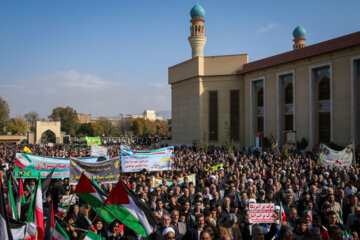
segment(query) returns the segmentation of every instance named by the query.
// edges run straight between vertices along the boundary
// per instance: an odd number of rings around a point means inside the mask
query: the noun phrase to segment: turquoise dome
[[[306,36],[306,30],[301,26],[299,25],[294,29],[293,34],[294,38],[305,38]]]
[[[201,18],[205,17],[205,11],[203,7],[198,4],[197,4],[191,9],[190,13],[191,17],[203,17]]]

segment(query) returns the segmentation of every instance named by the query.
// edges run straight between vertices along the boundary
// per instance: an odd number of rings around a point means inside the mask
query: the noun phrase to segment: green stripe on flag
[[[11,176],[10,176],[8,184],[8,192],[9,206],[11,207],[12,217],[13,219],[18,220],[18,218],[16,206],[14,198],[14,195],[12,190],[11,181]]]
[[[55,228],[52,234],[52,235],[51,239],[54,240],[52,239],[59,240],[70,240],[70,238],[67,234],[66,232],[57,221],[55,227]]]
[[[109,212],[105,209],[100,210],[103,204],[103,202],[101,201],[93,195],[89,193],[77,193],[77,194],[81,199],[85,201],[92,207],[95,212],[99,212],[100,211],[99,215],[105,222],[110,223],[117,219],[113,214]]]
[[[145,237],[147,236],[147,233],[145,229],[139,220],[139,219],[134,216],[124,205],[112,204],[105,204],[104,208],[108,211],[117,216],[118,219],[124,224],[134,231]],[[125,205],[130,205],[131,204],[127,204]]]
[[[88,233],[86,234],[88,235],[86,235],[84,240],[105,240],[105,238],[101,236],[96,234],[91,230],[89,229]]]

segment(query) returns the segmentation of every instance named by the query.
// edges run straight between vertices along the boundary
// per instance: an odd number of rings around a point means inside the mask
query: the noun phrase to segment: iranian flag
[[[311,210],[307,209],[305,213],[306,213],[306,216],[305,216],[309,224],[310,223],[312,222],[312,215]]]
[[[58,205],[58,212],[57,210],[58,215],[62,215],[62,214],[66,213],[67,209],[67,206]]]
[[[31,162],[27,157],[20,153],[17,153],[16,156],[16,165],[21,168],[25,168],[30,165]]]
[[[37,239],[38,239],[42,240],[44,236],[44,232],[43,213],[42,194],[41,187],[41,182],[40,175],[38,179],[38,184],[36,188],[34,197],[33,197],[30,205],[28,214],[27,218],[27,222],[35,226],[36,226],[37,235]]]
[[[282,203],[280,203],[280,223],[284,223],[286,220],[286,215],[284,211],[284,209]]]
[[[11,214],[10,217],[16,220],[18,219],[17,211],[14,196],[12,189],[11,182],[11,175],[10,175],[8,183],[8,201],[9,209]]]
[[[91,230],[89,229],[88,233],[87,234],[84,239],[85,240],[105,240],[105,238],[101,236],[96,234]]]
[[[53,232],[55,228],[55,217],[54,210],[54,206],[52,205],[54,205],[52,202],[51,207],[50,222],[50,231]]]
[[[141,200],[120,180],[114,188],[104,203],[104,208],[113,214],[125,225],[142,236],[146,237],[152,232],[154,227],[157,225],[157,221],[155,217],[149,207]]]
[[[54,232],[53,230],[51,240],[70,240],[70,238],[67,234],[66,232],[61,226],[58,222],[56,222]]]
[[[99,216],[103,218],[107,223],[110,223],[117,219],[116,218],[113,214],[102,208],[104,200],[104,199],[101,194],[97,191],[97,187],[89,180],[83,172],[79,180],[78,184],[74,193],[89,204],[90,205],[91,205],[94,211],[99,212]]]

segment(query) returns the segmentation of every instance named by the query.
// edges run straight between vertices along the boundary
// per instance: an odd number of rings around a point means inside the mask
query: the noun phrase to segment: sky
[[[0,0],[0,97],[9,103],[11,117],[20,116],[31,111],[35,111],[45,118],[50,115],[53,108],[70,106],[80,113],[111,117],[128,114],[142,113],[146,109],[153,109],[157,111],[171,111],[171,89],[168,83],[168,68],[191,58],[191,49],[188,41],[190,25],[190,11],[196,0],[20,0]],[[230,0],[199,0],[199,4],[206,10],[205,22],[207,41],[204,51],[204,56],[211,56],[233,54],[249,54],[249,62],[292,50],[292,31],[299,24],[305,28],[307,33],[306,45],[313,44],[355,32],[360,31],[360,23],[358,11],[360,7],[360,0],[305,0],[301,1],[285,0],[264,0],[252,1]]]

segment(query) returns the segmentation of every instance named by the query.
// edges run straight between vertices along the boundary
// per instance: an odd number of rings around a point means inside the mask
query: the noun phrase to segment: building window
[[[320,81],[318,87],[318,100],[321,101],[326,100],[330,100],[330,79],[326,76],[324,76]]]
[[[293,129],[293,116],[292,114],[288,114],[286,115],[285,116],[285,131],[292,131]]]
[[[293,104],[293,85],[290,81],[290,84],[289,82],[285,88],[284,93],[284,103],[287,104]]]
[[[240,125],[239,127],[240,121],[240,113],[239,94],[239,90],[231,90],[230,93],[230,138],[235,141],[238,141],[239,139],[239,131]]]
[[[330,141],[330,112],[320,112],[319,115],[319,141],[325,143],[331,142]]]
[[[210,91],[209,94],[209,141],[217,141],[218,139],[218,92],[216,91]]]
[[[257,95],[257,107],[263,107],[264,105],[264,94],[263,87],[262,87],[258,90]]]
[[[257,132],[263,132],[264,130],[264,117],[262,116],[258,116],[257,119]]]

